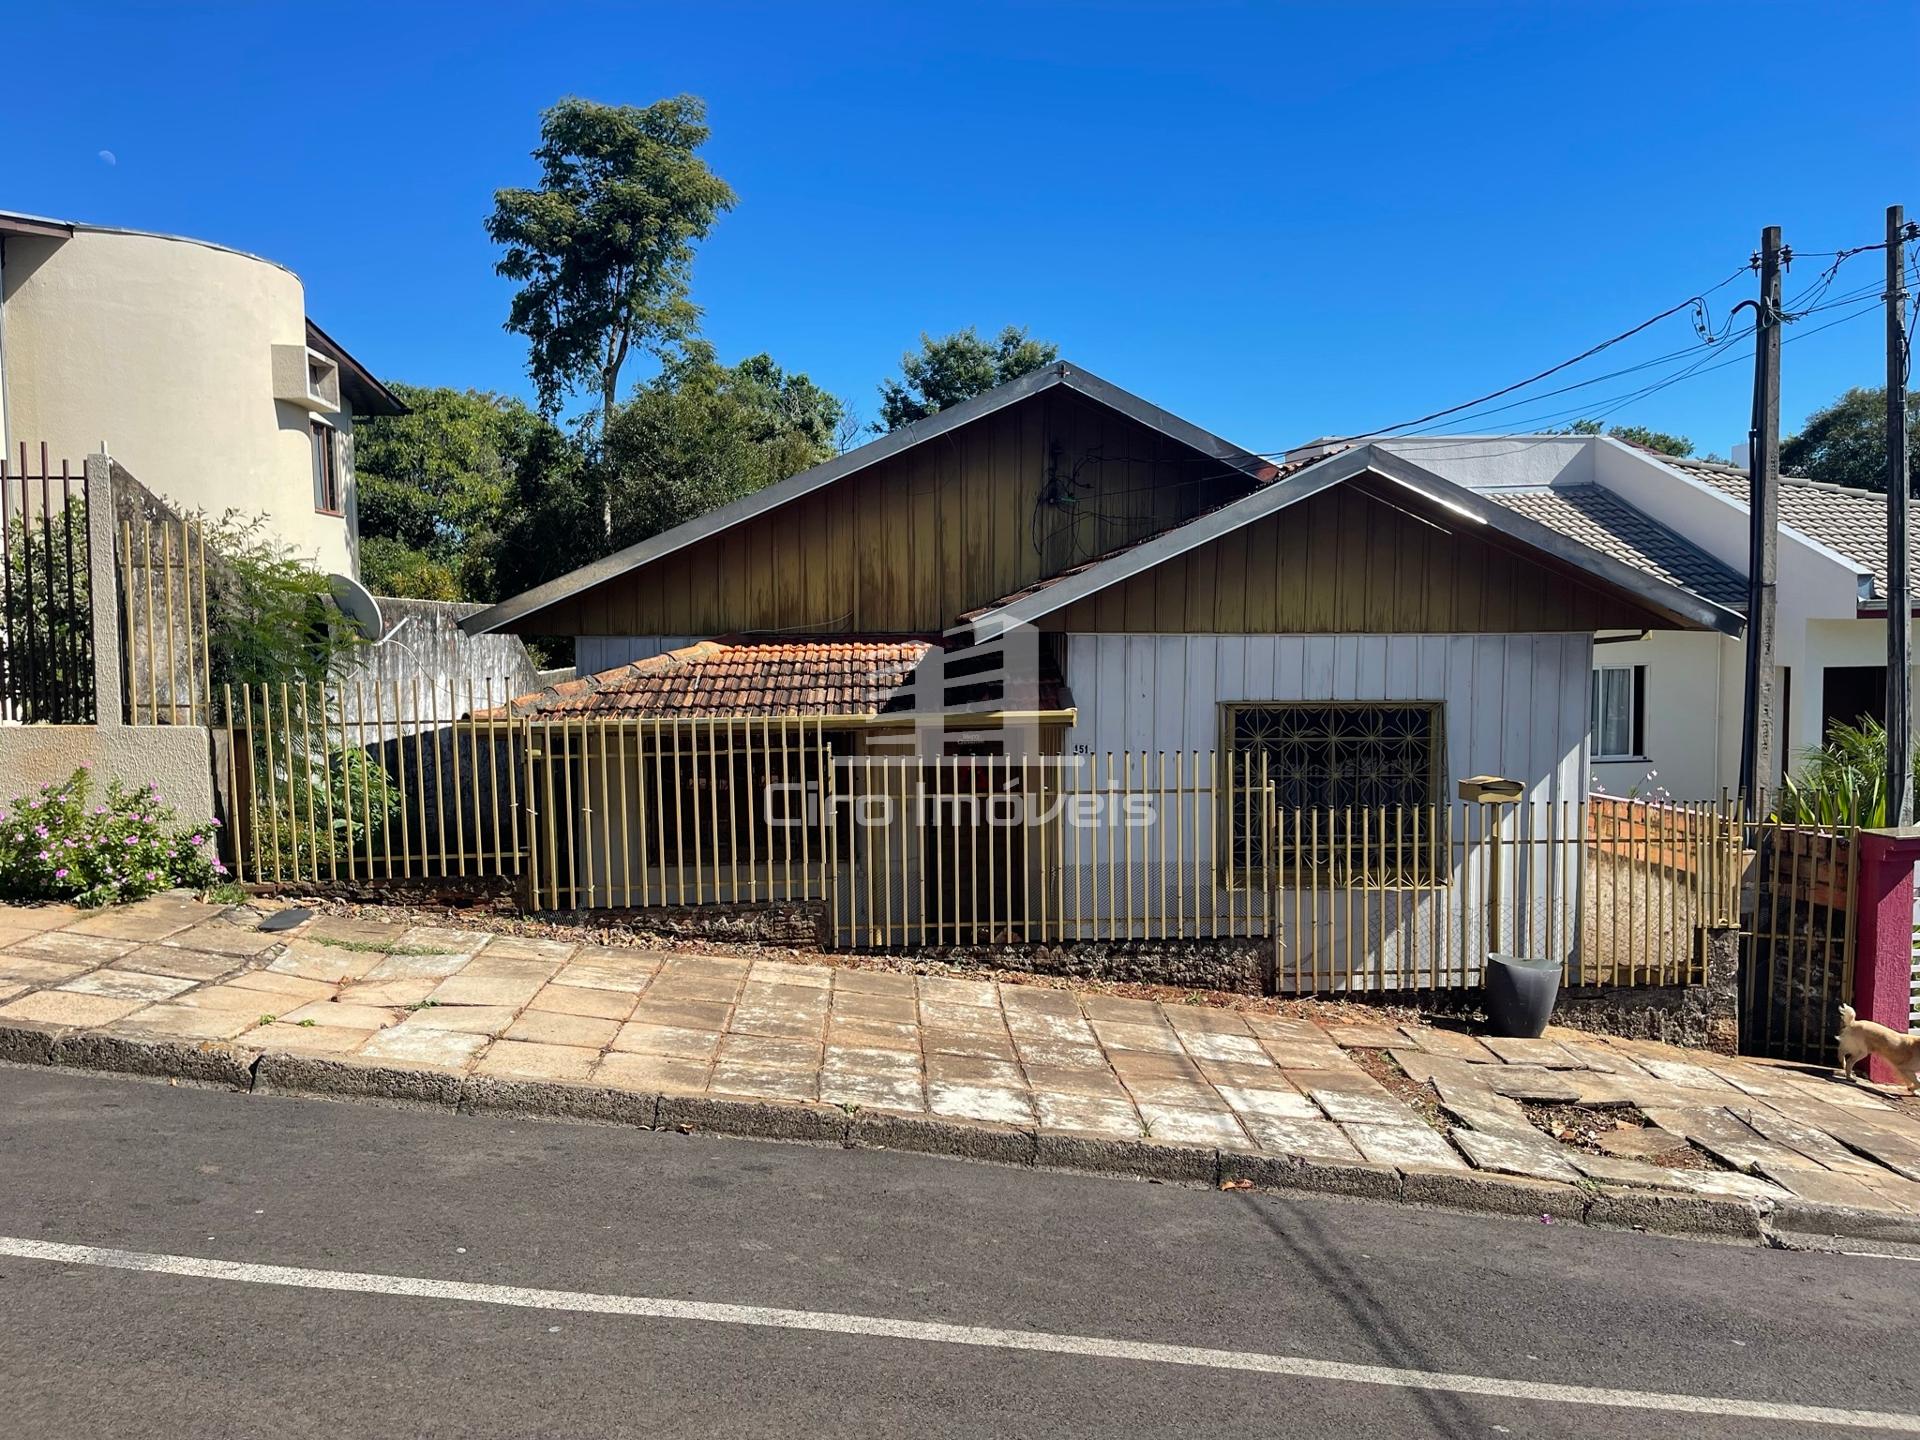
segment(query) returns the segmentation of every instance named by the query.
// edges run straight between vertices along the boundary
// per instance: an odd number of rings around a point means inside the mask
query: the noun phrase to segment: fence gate
[[[1752,879],[1741,924],[1740,1051],[1745,1054],[1817,1064],[1836,1062],[1837,1005],[1850,998],[1853,988],[1856,848],[1852,834],[1766,822],[1751,827]]]

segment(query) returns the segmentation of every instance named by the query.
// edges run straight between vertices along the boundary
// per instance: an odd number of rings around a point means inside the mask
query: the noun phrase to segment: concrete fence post
[[[105,454],[96,454],[85,457],[90,598],[97,725],[116,727],[124,724],[123,667],[121,648],[120,602],[116,546],[115,501],[112,478],[112,460]]]
[[[1856,950],[1852,1004],[1861,1020],[1872,1020],[1904,1033],[1909,1028],[1914,947],[1914,878],[1916,862],[1920,862],[1920,827],[1857,831],[1860,852],[1856,866]],[[1869,1077],[1876,1082],[1898,1084],[1905,1082],[1877,1055],[1869,1061]]]

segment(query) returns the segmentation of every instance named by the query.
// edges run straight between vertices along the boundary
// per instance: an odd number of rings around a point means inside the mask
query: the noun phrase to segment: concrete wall
[[[4,310],[4,430],[11,443],[47,441],[54,457],[75,460],[105,447],[148,487],[182,509],[267,515],[271,534],[324,570],[352,572],[354,565],[350,418],[328,414],[340,432],[346,519],[315,511],[309,411],[274,398],[273,346],[306,346],[304,294],[297,276],[271,262],[193,240],[81,228],[68,238],[7,237],[0,289]]]
[[[521,637],[507,634],[467,635],[459,627],[459,620],[487,607],[477,604],[380,597],[382,619],[393,640],[360,651],[355,676],[346,683],[349,690],[356,680],[370,687],[377,683],[388,693],[396,682],[410,697],[416,681],[422,692],[437,696],[436,713],[451,716],[488,705],[489,693],[495,703],[540,688],[543,683]]]
[[[0,788],[9,796],[44,783],[60,783],[84,764],[93,772],[97,786],[116,779],[131,787],[157,783],[163,802],[176,810],[184,824],[201,822],[215,814],[208,731],[200,726],[0,726]]]

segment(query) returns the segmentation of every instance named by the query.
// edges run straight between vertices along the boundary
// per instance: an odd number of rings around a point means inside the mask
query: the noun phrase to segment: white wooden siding
[[[1458,780],[1490,773],[1521,780],[1535,810],[1529,828],[1543,830],[1548,807],[1575,806],[1586,791],[1592,636],[1581,634],[1419,636],[1159,635],[1071,634],[1067,640],[1064,671],[1080,716],[1067,738],[1068,754],[1218,749],[1221,704],[1244,701],[1438,701],[1444,706],[1445,779],[1437,803],[1451,805]],[[1474,859],[1423,899],[1345,903],[1328,894],[1308,898],[1283,889],[1276,896],[1281,939],[1278,976],[1282,991],[1331,988],[1325,978],[1342,973],[1341,959],[1356,951],[1370,955],[1373,989],[1471,983],[1478,978],[1479,961],[1463,952],[1486,909],[1478,847]],[[1548,866],[1544,854],[1516,856],[1516,884],[1508,899],[1509,926],[1520,906],[1532,911],[1537,950],[1544,934],[1563,957],[1573,937],[1550,923],[1557,896],[1579,882],[1567,853]],[[1440,974],[1432,967],[1440,931],[1461,937]],[[1223,920],[1237,898],[1216,889],[1214,902]],[[1319,905],[1317,924],[1298,924],[1307,904]],[[1508,815],[1508,834],[1517,833],[1517,816]]]
[[[1482,773],[1522,779],[1535,801],[1575,800],[1584,794],[1592,645],[1588,634],[1418,636],[1166,635],[1073,634],[1066,638],[1065,673],[1080,718],[1067,737],[1068,752],[1214,750],[1220,742],[1220,704],[1241,701],[1440,701],[1444,707],[1446,801],[1458,779]]]

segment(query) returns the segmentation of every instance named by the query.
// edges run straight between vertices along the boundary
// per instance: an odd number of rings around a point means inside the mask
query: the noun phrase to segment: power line
[[[1626,330],[1534,375],[1474,399],[1406,421],[1340,438],[1332,443],[1347,443],[1364,438],[1387,435],[1427,424],[1434,420],[1475,408],[1529,386],[1578,364],[1684,310],[1694,309],[1696,328],[1704,325],[1705,298],[1731,283],[1752,268],[1748,264],[1743,264],[1720,282],[1648,318]]]

